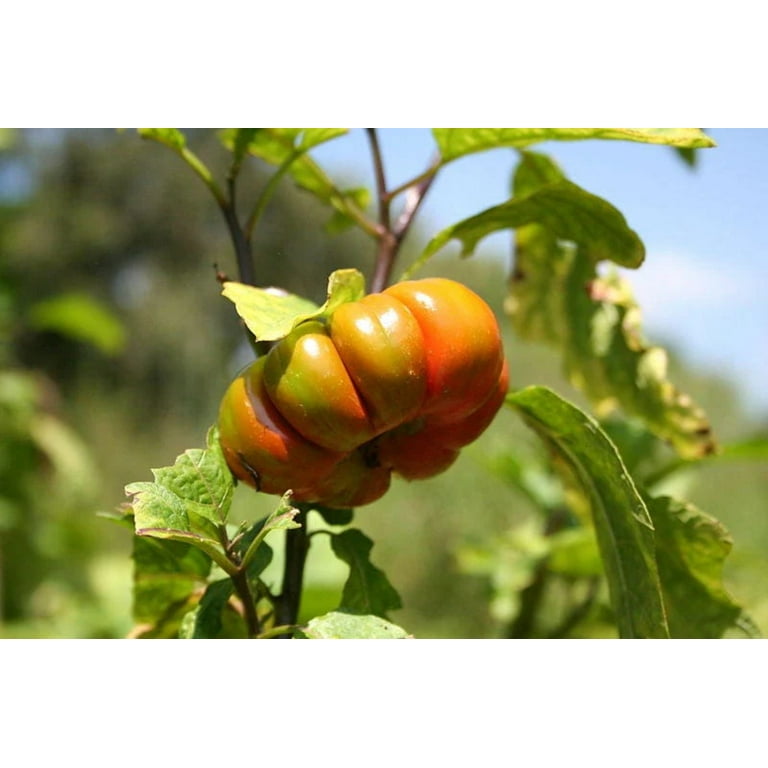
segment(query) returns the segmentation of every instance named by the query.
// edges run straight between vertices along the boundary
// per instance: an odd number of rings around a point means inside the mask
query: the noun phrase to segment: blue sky
[[[554,142],[537,146],[555,158],[572,181],[616,205],[645,242],[647,254],[643,267],[628,274],[643,311],[646,334],[652,342],[674,344],[691,362],[741,381],[746,406],[756,412],[768,413],[768,298],[768,231],[763,223],[768,216],[768,129],[706,129],[719,146],[699,152],[698,167],[691,172],[668,147],[608,141]],[[507,199],[511,161],[509,150],[496,150],[459,159],[441,171],[420,213],[421,225],[430,235],[460,219]],[[428,129],[382,129],[380,136],[390,187],[407,180],[426,167],[434,146]],[[355,130],[348,136],[326,144],[312,154],[332,171],[370,185],[368,145],[363,130]],[[509,252],[509,235],[495,235],[482,242],[477,253]]]

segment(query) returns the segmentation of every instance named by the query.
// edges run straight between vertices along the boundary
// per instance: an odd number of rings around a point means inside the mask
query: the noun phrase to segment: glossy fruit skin
[[[382,292],[339,306],[326,322],[312,320],[301,324],[231,382],[219,410],[220,440],[229,467],[238,478],[264,492],[280,494],[292,489],[294,500],[339,507],[359,506],[377,500],[388,490],[392,471],[409,480],[426,478],[444,471],[457,459],[460,449],[480,436],[501,406],[509,382],[497,319],[484,301],[467,287],[442,277],[399,283]]]
[[[327,450],[306,439],[292,428],[269,398],[263,380],[264,358],[260,358],[237,376],[227,389],[220,406],[218,423],[221,445],[229,468],[237,478],[266,493],[282,494],[289,488],[299,490],[304,486],[317,482],[329,475],[344,457],[344,453]]]
[[[471,413],[484,401],[497,384],[504,358],[499,327],[494,314],[485,301],[463,284],[443,278],[431,278],[422,280],[397,283],[383,292],[398,299],[407,306],[419,324],[427,351],[427,392],[421,413],[431,414],[436,422],[454,422]]]
[[[404,304],[393,297],[384,293],[368,295],[359,301],[344,304],[337,309],[330,319],[330,335],[368,410],[375,432],[380,433],[416,416],[422,407],[426,392],[427,355],[418,323]]]

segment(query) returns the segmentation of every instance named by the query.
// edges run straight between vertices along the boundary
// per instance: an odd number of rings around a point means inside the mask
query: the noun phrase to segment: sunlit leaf
[[[655,554],[653,526],[646,507],[613,444],[592,418],[545,387],[529,387],[507,396],[507,402],[518,410],[526,422],[563,461],[569,465],[590,502],[597,538],[620,634],[624,637],[667,637],[668,633]]]
[[[338,534],[331,534],[331,546],[336,556],[347,564],[351,570],[344,586],[339,610],[347,613],[360,614],[372,614],[386,618],[388,612],[402,607],[400,597],[383,572],[369,561],[373,542],[357,529],[350,529]]]
[[[183,149],[186,145],[186,138],[181,130],[174,128],[138,128],[138,133],[144,138],[153,140],[163,144],[177,151]]]
[[[314,618],[296,635],[305,639],[407,639],[411,636],[403,629],[375,615],[353,615],[341,612],[333,612]]]
[[[275,288],[259,288],[241,283],[229,281],[223,284],[222,295],[234,303],[236,310],[257,341],[273,341],[286,336],[298,321],[312,316],[318,312],[317,305],[306,299]]]
[[[359,205],[360,195],[358,190],[343,191],[337,188],[333,182],[317,163],[307,154],[310,149],[347,133],[349,129],[335,128],[256,128],[247,147],[248,152],[266,162],[285,170],[299,187],[311,193],[324,203],[330,205],[347,220],[357,220],[361,213]],[[222,140],[227,148],[234,149],[237,134],[233,129],[222,131]]]
[[[90,344],[106,354],[115,354],[123,348],[126,338],[124,325],[108,307],[86,294],[74,293],[67,293],[34,304],[29,310],[27,320],[31,328],[41,331],[51,331]]]
[[[230,565],[223,551],[217,528],[225,519],[230,506],[234,483],[218,444],[217,432],[213,427],[208,434],[208,448],[203,451],[193,449],[179,456],[173,466],[152,470],[157,482],[134,482],[125,487],[126,494],[132,497],[131,504],[137,534],[187,543],[200,549],[225,569]]]
[[[301,297],[273,288],[262,289],[236,282],[225,282],[221,294],[234,303],[237,312],[258,341],[274,341],[284,337],[298,324],[309,319],[326,316],[332,313],[334,309],[343,303],[360,299],[364,294],[365,287],[363,274],[354,269],[335,270],[329,277],[327,301],[320,307]]]
[[[522,148],[545,141],[567,141],[592,139],[609,140],[619,140],[690,148],[711,147],[716,146],[713,140],[697,128],[469,128],[437,128],[432,131],[445,163],[468,154],[501,147]]]
[[[165,467],[153,470],[156,482],[172,492],[180,499],[190,505],[194,511],[216,524],[225,523],[230,507],[234,488],[229,470],[219,442],[217,429],[211,428],[208,433],[206,449],[189,449],[179,456],[172,467]]]
[[[502,204],[486,210],[438,233],[427,245],[423,253],[411,270],[416,269],[451,240],[460,240],[463,255],[471,254],[481,239],[496,232],[532,224],[538,224],[548,229],[556,239],[588,245],[591,258],[595,261],[609,260],[623,266],[636,267],[642,263],[644,256],[644,246],[635,232],[629,228],[623,215],[607,201],[589,193],[568,180],[562,179],[544,185],[527,194],[519,194]]]
[[[682,457],[699,458],[713,452],[715,447],[705,415],[688,396],[678,391],[667,378],[667,355],[661,347],[648,345],[642,334],[640,312],[627,281],[614,273],[599,275],[595,262],[604,258],[604,253],[592,251],[593,242],[587,238],[577,246],[563,244],[558,232],[540,222],[519,228],[516,233],[515,263],[507,306],[519,335],[527,340],[548,342],[560,348],[566,373],[571,382],[586,393],[600,413],[606,414],[619,405],[626,413],[639,417],[656,435],[670,443]],[[540,183],[547,190],[562,173],[546,156],[525,153],[515,175],[515,191],[529,197]]]

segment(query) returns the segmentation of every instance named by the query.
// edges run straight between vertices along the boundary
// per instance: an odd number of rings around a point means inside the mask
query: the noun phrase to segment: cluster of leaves
[[[516,231],[516,255],[507,306],[519,337],[556,346],[569,380],[589,398],[600,418],[613,414],[611,429],[546,388],[534,387],[509,394],[506,402],[540,438],[549,460],[541,475],[560,484],[530,485],[530,473],[513,460],[511,478],[541,510],[543,525],[526,537],[503,541],[479,554],[465,551],[465,567],[495,579],[496,606],[517,632],[528,623],[544,582],[552,575],[587,584],[585,593],[551,634],[568,634],[589,610],[600,584],[607,585],[612,620],[620,637],[718,637],[735,627],[753,636],[758,631],[722,585],[722,567],[732,542],[721,524],[689,504],[653,492],[653,472],[641,466],[663,440],[683,463],[705,460],[718,451],[704,413],[668,380],[665,350],[648,344],[642,336],[638,310],[626,281],[604,267],[639,268],[644,258],[644,244],[615,207],[569,180],[550,158],[528,148],[542,141],[609,139],[668,145],[685,154],[714,144],[700,129],[435,129],[436,158],[422,173],[396,189],[386,190],[379,178],[380,221],[368,217],[366,192],[339,189],[307,153],[315,146],[346,133],[341,129],[236,129],[221,134],[233,157],[230,181],[249,153],[277,167],[245,223],[247,241],[280,179],[286,176],[333,209],[330,230],[352,224],[382,242],[390,235],[388,205],[398,194],[421,192],[444,166],[471,153],[501,148],[516,150],[511,198],[435,234],[404,276],[412,275],[451,240],[458,240],[466,257],[484,237],[502,230]],[[197,636],[224,628],[223,611],[240,616],[247,636],[269,636],[286,630],[274,621],[281,599],[259,577],[271,556],[263,539],[273,528],[306,525],[306,515],[283,505],[270,517],[250,528],[227,529],[227,475],[212,437],[207,450],[178,462],[172,471],[156,471],[156,483],[130,485],[137,542],[137,607],[149,634]],[[338,610],[294,630],[297,636],[393,636],[403,631],[383,623],[400,602],[384,576],[369,563],[370,542],[358,530],[331,534],[334,553],[351,567]],[[292,294],[227,282],[224,292],[259,341],[279,339],[298,321],[358,295],[362,286],[356,273],[338,273],[331,278],[328,303],[322,308]],[[209,187],[225,212],[230,201],[185,145],[183,134],[173,129],[146,129],[142,135],[165,143],[184,158]],[[193,482],[181,463],[197,467],[201,462],[217,464],[216,494],[201,478]],[[178,568],[189,577],[180,597],[168,583]],[[510,547],[524,554],[524,566],[505,570]],[[627,442],[629,416],[643,427]],[[245,602],[252,594],[257,615],[249,622]],[[211,581],[211,567],[230,578]],[[145,541],[153,536],[154,561]],[[154,599],[158,582],[164,599]]]
[[[288,493],[269,516],[251,525],[231,524],[228,520],[235,483],[220,448],[215,428],[209,431],[207,449],[192,449],[179,456],[173,466],[152,470],[156,481],[131,483],[125,492],[133,498],[120,519],[135,526],[134,551],[134,611],[137,624],[132,635],[147,638],[170,637],[194,638],[295,636],[303,638],[358,637],[407,637],[404,631],[387,621],[387,613],[400,607],[400,598],[385,576],[369,559],[373,543],[360,531],[351,527],[337,533],[328,526],[351,522],[352,512],[292,505]],[[276,532],[300,531],[305,537],[316,515],[322,526],[314,529],[310,535],[329,535],[335,555],[350,567],[337,609],[299,626],[279,624],[281,595],[263,577],[273,558],[273,549],[266,540]]]

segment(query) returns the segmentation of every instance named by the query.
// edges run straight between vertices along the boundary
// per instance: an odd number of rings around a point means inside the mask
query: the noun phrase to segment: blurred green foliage
[[[216,269],[236,279],[235,262],[222,219],[207,190],[173,153],[128,131],[17,131],[0,146],[0,636],[123,637],[131,630],[131,531],[96,516],[121,504],[124,484],[151,477],[150,468],[168,465],[187,448],[202,446],[226,384],[251,355],[232,305],[221,297]],[[513,412],[502,412],[486,435],[465,451],[449,473],[418,483],[395,482],[385,499],[355,512],[355,526],[376,542],[371,557],[401,595],[404,608],[392,611],[391,619],[417,637],[611,636],[614,631],[605,587],[594,568],[594,547],[565,526],[555,537],[546,529],[563,509],[569,492],[549,475],[549,459]],[[725,565],[726,586],[764,630],[768,627],[768,469],[764,460],[744,459],[684,466],[662,478],[653,492],[684,496],[729,527],[735,546]],[[328,209],[285,178],[265,211],[254,239],[258,284],[280,286],[322,304],[330,271],[354,266],[371,275],[375,245],[356,229],[327,235]],[[767,436],[768,425],[741,409],[738,383],[688,367],[681,355],[672,355],[670,376],[704,408],[721,442]],[[530,384],[548,385],[580,406],[586,401],[563,379],[554,352],[520,340],[503,319],[514,389]],[[310,554],[302,615],[306,620],[339,606],[346,573],[326,536],[316,536]],[[460,279],[482,294],[503,317],[508,258],[462,260],[440,253],[422,272]],[[638,441],[655,439],[639,433],[624,435],[623,455],[638,458],[631,470],[647,475],[674,459],[664,446],[655,442],[653,461]],[[237,488],[230,518],[256,521],[273,511],[276,499]],[[211,131],[190,131],[189,145],[223,178],[227,155]],[[268,176],[262,161],[248,156],[250,180],[238,193],[246,200]],[[282,564],[279,534],[275,534],[274,557],[262,578],[277,582]],[[431,231],[415,228],[406,242],[403,264],[415,254],[408,242],[426,242]],[[604,426],[614,440],[633,426],[623,423]],[[550,576],[542,583],[536,573],[546,559]],[[536,622],[526,611],[536,601]]]

